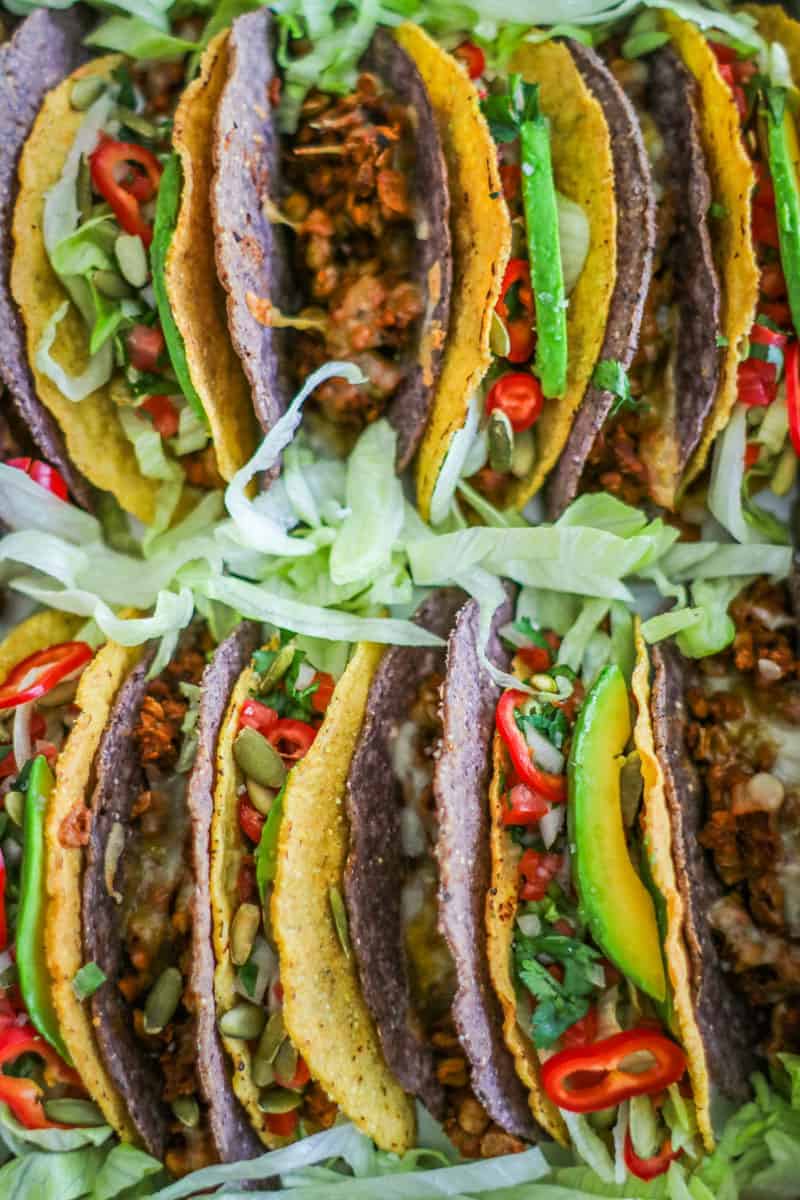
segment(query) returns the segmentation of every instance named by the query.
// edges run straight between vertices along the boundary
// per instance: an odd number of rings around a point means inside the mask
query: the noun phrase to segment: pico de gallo
[[[665,1008],[649,998],[599,946],[592,932],[591,903],[579,897],[576,876],[576,832],[568,823],[569,776],[574,768],[570,756],[579,716],[587,698],[583,682],[569,667],[559,663],[560,638],[524,618],[515,624],[515,674],[531,691],[506,689],[497,706],[496,727],[504,761],[494,816],[504,833],[507,852],[517,864],[518,881],[511,967],[517,998],[517,1023],[534,1044],[541,1065],[541,1087],[567,1120],[587,1120],[590,1134],[616,1145],[623,1130],[627,1168],[643,1180],[667,1171],[670,1162],[686,1150],[694,1153],[697,1126],[691,1099],[685,1094],[686,1057],[664,1020]],[[642,786],[637,756],[631,754],[623,768],[620,796],[605,799],[622,807],[625,836],[632,858],[637,856],[637,822]]]
[[[72,82],[71,108],[85,114],[61,177],[45,201],[46,246],[50,262],[86,326],[88,366],[82,375],[68,375],[60,364],[59,339],[67,304],[58,309],[44,334],[37,359],[38,368],[75,402],[80,402],[101,386],[107,386],[126,437],[132,442],[141,473],[162,483],[163,507],[176,507],[183,482],[204,489],[222,486],[202,405],[190,381],[163,285],[164,259],[180,187],[176,158],[170,156],[170,121],[160,105],[146,107],[127,66],[120,66],[109,75],[83,75]],[[64,196],[69,198],[74,219],[64,222]]]
[[[69,641],[40,648],[17,663],[0,683],[0,1100],[24,1127],[31,1130],[103,1123],[102,1115],[90,1100],[62,1042],[57,1017],[52,1005],[44,939],[45,871],[44,824],[46,804],[54,783],[55,761],[77,715],[74,698],[80,676],[94,655],[90,645],[80,641]]]
[[[800,279],[797,268],[800,232],[787,215],[798,201],[795,118],[788,104],[788,89],[774,86],[760,73],[754,51],[710,41],[720,74],[731,90],[740,119],[742,142],[752,161],[757,181],[751,204],[751,231],[760,274],[759,299],[746,357],[738,366],[737,400],[747,409],[748,438],[745,453],[745,493],[767,484],[777,495],[787,494],[795,480],[800,452],[800,369],[797,330],[800,319]]]
[[[290,635],[282,633],[252,657],[252,686],[238,713],[238,729],[233,748],[238,780],[238,823],[243,846],[237,881],[237,900],[231,923],[229,953],[236,976],[237,1002],[225,1012],[218,1010],[220,1032],[229,1043],[247,1042],[251,1053],[251,1079],[259,1090],[259,1106],[263,1114],[263,1129],[272,1143],[329,1128],[337,1118],[337,1105],[310,1075],[309,1069],[287,1034],[283,1018],[283,996],[277,950],[269,919],[282,810],[283,785],[291,768],[305,756],[315,740],[335,688],[332,675],[313,669]],[[330,899],[336,926],[342,938],[347,939],[344,905]]]

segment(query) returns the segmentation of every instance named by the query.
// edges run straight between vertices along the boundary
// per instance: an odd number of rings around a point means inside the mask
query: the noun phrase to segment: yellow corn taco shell
[[[722,206],[723,213],[714,232],[715,257],[722,293],[721,333],[726,340],[722,361],[717,396],[700,443],[686,472],[682,486],[687,487],[704,468],[713,440],[727,425],[737,397],[737,368],[744,339],[748,336],[755,316],[758,297],[759,274],[752,240],[750,198],[756,180],[753,167],[742,143],[738,110],[729,88],[719,73],[717,62],[705,36],[697,27],[666,10],[662,15],[665,29],[670,35],[676,50],[697,81],[700,93],[701,132],[715,203]]]
[[[503,198],[494,142],[480,110],[476,90],[461,65],[415,24],[403,24],[394,32],[398,42],[413,59],[426,86],[437,121],[448,170],[454,271],[449,329],[441,373],[428,425],[418,454],[416,473],[417,501],[423,518],[427,519],[436,481],[454,433],[464,425],[470,399],[493,359],[489,343],[492,313],[498,298],[511,244],[510,218]]]
[[[96,1046],[89,1008],[77,998],[71,983],[84,962],[81,907],[83,848],[63,846],[59,837],[63,821],[76,806],[84,807],[91,796],[94,760],[116,693],[140,657],[142,647],[128,648],[110,642],[100,650],[81,676],[75,701],[80,712],[59,757],[56,770],[56,784],[48,806],[45,825],[47,902],[46,955],[53,988],[53,1000],[64,1040],[73,1062],[78,1065],[84,1084],[111,1127],[125,1140],[136,1140],[124,1102],[114,1088]]]
[[[370,681],[380,656],[378,647],[360,647],[335,689],[324,723],[307,755],[290,776],[286,786],[272,918],[273,933],[279,948],[285,1024],[296,1047],[306,1060],[312,1075],[350,1118],[383,1148],[401,1151],[412,1145],[414,1133],[413,1107],[383,1062],[376,1032],[359,989],[354,961],[345,955],[338,940],[330,906],[330,887],[340,887],[348,840],[343,807],[346,776],[366,704]],[[233,752],[240,708],[257,679],[254,670],[248,667],[234,689],[217,745],[215,798],[211,834],[210,881],[215,959],[215,999],[220,1016],[239,1001],[229,948],[231,924],[238,904],[236,885],[245,850],[238,819],[239,783]],[[222,1037],[232,1065],[232,1086],[258,1135],[269,1148],[282,1142],[266,1129],[264,1113],[258,1106],[259,1090],[251,1076],[252,1057],[245,1041]]]
[[[70,96],[74,80],[95,75],[108,75],[122,60],[121,56],[106,56],[85,65],[48,94],[22,152],[19,170],[19,191],[11,227],[14,246],[11,268],[11,288],[25,327],[28,356],[39,398],[62,428],[70,458],[78,470],[97,487],[113,493],[124,509],[147,523],[154,517],[158,481],[146,479],[140,472],[132,444],[124,434],[111,395],[112,380],[79,403],[72,403],[35,365],[37,350],[48,322],[67,296],[49,261],[42,232],[45,194],[58,181],[84,115],[71,107]],[[71,374],[84,371],[89,357],[85,325],[72,304],[58,329],[58,359]]]
[[[647,651],[638,617],[635,628],[636,664],[632,680],[632,689],[638,710],[634,730],[634,741],[640,757],[644,787],[641,819],[644,846],[651,878],[662,899],[665,913],[664,956],[670,983],[675,1032],[685,1051],[696,1111],[699,1131],[705,1146],[710,1152],[715,1144],[711,1121],[709,1077],[702,1040],[695,1020],[690,982],[690,965],[684,938],[684,902],[677,885],[672,850],[672,837],[662,769],[656,755],[650,711],[650,671]]]
[[[15,665],[36,652],[62,642],[72,640],[83,622],[81,618],[55,611],[45,611],[37,613],[23,621],[12,630],[0,644],[0,683],[4,680]]]
[[[250,458],[256,446],[256,427],[249,387],[228,334],[225,294],[218,280],[214,254],[214,237],[209,197],[213,170],[213,124],[219,98],[228,77],[227,31],[218,35],[209,45],[201,61],[199,75],[185,91],[175,113],[172,145],[180,157],[183,179],[180,209],[166,261],[165,282],[173,315],[184,342],[190,376],[208,418],[220,474],[227,480]]]

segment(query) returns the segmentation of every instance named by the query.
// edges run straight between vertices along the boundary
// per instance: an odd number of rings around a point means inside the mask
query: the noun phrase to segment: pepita
[[[21,791],[13,790],[6,793],[4,801],[5,809],[11,819],[17,827],[22,827],[25,797]]]
[[[92,1126],[96,1127],[106,1124],[105,1118],[99,1107],[94,1102],[78,1099],[63,1098],[46,1100],[43,1105],[45,1113],[49,1120],[62,1124],[87,1127]]]
[[[273,1064],[282,1044],[287,1036],[284,1022],[282,1009],[278,1008],[271,1014],[261,1035],[255,1055],[267,1063]]]
[[[90,169],[86,156],[82,155],[79,162],[76,184],[76,199],[82,222],[90,218],[93,202]]]
[[[536,446],[534,430],[532,428],[515,435],[511,463],[511,474],[516,478],[525,478],[533,468],[536,458]]]
[[[252,1060],[251,1069],[251,1076],[255,1085],[260,1088],[269,1086],[275,1082],[275,1072],[273,1064],[269,1061],[261,1056],[257,1050]]]
[[[246,785],[249,799],[253,806],[261,815],[266,816],[268,815],[272,806],[276,793],[271,789],[266,788],[251,778],[246,778]]]
[[[502,474],[511,471],[514,446],[514,432],[508,416],[501,409],[495,409],[490,415],[488,427],[489,463],[492,470]]]
[[[288,671],[293,661],[295,654],[295,646],[293,642],[289,642],[281,647],[277,652],[275,658],[262,678],[260,684],[260,692],[266,693],[272,690]]]
[[[278,1087],[269,1087],[262,1091],[259,1097],[258,1105],[262,1112],[273,1114],[283,1114],[294,1110],[300,1106],[303,1098],[301,1093]]]
[[[183,979],[179,969],[171,965],[164,970],[148,994],[144,1011],[144,1027],[147,1034],[160,1034],[172,1018],[178,1006],[183,990]]]
[[[228,1037],[245,1040],[251,1040],[260,1036],[266,1022],[266,1013],[261,1007],[245,1002],[241,1002],[229,1010],[220,1017],[218,1024],[221,1033]]]
[[[274,1061],[275,1078],[284,1086],[288,1086],[296,1072],[298,1061],[298,1052],[288,1036],[281,1044]]]
[[[782,496],[787,494],[791,489],[797,475],[797,456],[790,440],[785,446],[779,458],[769,485],[771,490],[777,495]]]
[[[336,885],[331,885],[328,892],[331,911],[338,939],[346,958],[351,958],[351,945],[349,935],[349,929],[346,910],[340,890]]]
[[[544,674],[534,674],[531,679],[531,685],[535,690],[550,693],[554,693],[558,691],[558,687],[555,680],[550,675]]]
[[[126,106],[117,106],[113,115],[131,131],[148,140],[154,141],[159,139],[162,135],[162,129],[157,125]]]
[[[200,1111],[197,1099],[192,1095],[182,1095],[175,1098],[171,1104],[172,1111],[180,1123],[188,1128],[197,1128],[200,1118]]]
[[[281,787],[286,777],[286,768],[280,756],[257,730],[250,727],[244,727],[239,732],[234,743],[234,756],[238,765],[246,777],[250,777],[263,786],[277,789]]]
[[[70,91],[70,106],[77,111],[86,111],[100,96],[106,90],[107,80],[99,75],[91,75],[75,80]]]
[[[502,319],[496,311],[492,311],[490,334],[490,346],[493,353],[497,356],[502,357],[506,357],[510,350],[510,338],[506,327]]]
[[[149,277],[149,266],[146,251],[141,237],[122,233],[116,239],[114,248],[116,258],[121,272],[126,281],[133,287],[138,289],[144,287]]]
[[[239,906],[231,925],[230,941],[231,959],[236,966],[240,966],[247,962],[261,921],[260,909],[257,905],[247,902]]]

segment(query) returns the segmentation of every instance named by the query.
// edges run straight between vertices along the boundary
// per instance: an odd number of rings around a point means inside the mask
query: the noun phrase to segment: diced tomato
[[[534,300],[531,282],[529,260],[520,257],[509,259],[501,286],[500,296],[495,306],[498,315],[505,321],[509,318],[509,311],[506,298],[510,291],[515,285],[519,285],[516,294],[519,304],[530,313],[534,313]]]
[[[559,918],[552,924],[555,931],[563,936],[570,937],[574,934],[574,928],[571,922],[564,918]]]
[[[521,184],[521,167],[517,164],[509,163],[507,164],[502,164],[499,169],[502,187],[504,196],[507,202],[514,200],[519,193]]]
[[[0,780],[5,778],[12,777],[18,774],[18,769],[13,752],[9,749],[8,753],[4,754],[0,761]]]
[[[35,743],[34,749],[36,753],[44,755],[51,767],[54,767],[59,753],[58,749],[51,741],[40,740]]]
[[[517,783],[510,789],[503,811],[503,821],[506,826],[535,825],[549,810],[550,805],[546,799],[524,783]]]
[[[605,983],[607,987],[611,987],[621,982],[622,976],[619,970],[609,960],[604,959],[602,964],[604,969],[605,977]]]
[[[239,824],[241,829],[251,842],[257,845],[260,841],[265,819],[255,808],[246,797],[241,797],[239,804]]]
[[[323,714],[326,712],[333,694],[335,683],[333,678],[330,674],[322,672],[318,672],[314,681],[317,685],[315,692],[311,695],[311,706],[314,711]]]
[[[584,1017],[580,1019],[567,1029],[561,1036],[561,1044],[564,1049],[585,1045],[596,1040],[598,1028],[598,1016],[596,1007],[592,1006],[588,1010]]]
[[[172,400],[168,396],[160,395],[150,395],[142,402],[141,407],[150,414],[154,428],[163,437],[174,437],[179,431],[179,412]]]
[[[737,380],[738,401],[749,407],[765,407],[772,403],[777,393],[776,372],[774,365],[755,358],[749,358],[738,365]]]
[[[310,1071],[304,1059],[300,1056],[298,1056],[297,1064],[293,1075],[288,1079],[283,1079],[276,1071],[276,1081],[280,1086],[297,1091],[301,1090],[310,1081]]]
[[[532,673],[539,673],[547,671],[551,664],[551,658],[550,654],[546,648],[539,646],[527,646],[519,648],[516,652],[517,656]]]
[[[748,470],[752,468],[759,459],[761,447],[759,443],[753,442],[748,442],[745,449],[744,459],[745,469]]]
[[[239,728],[249,727],[254,729],[266,737],[278,720],[278,713],[272,708],[252,698],[248,698],[242,706],[239,719]]]
[[[709,46],[719,64],[729,64],[734,63],[737,59],[737,53],[733,48],[721,43],[709,40]]]
[[[789,334],[779,330],[774,330],[765,325],[756,322],[751,328],[750,335],[750,342],[765,345],[774,345],[781,349],[786,346]]]
[[[290,1137],[295,1131],[299,1122],[299,1114],[297,1109],[285,1113],[265,1115],[265,1122],[268,1130],[276,1137]]]
[[[484,52],[471,41],[464,41],[453,51],[454,57],[462,63],[466,69],[470,79],[477,79],[483,74],[486,65]]]
[[[5,862],[0,848],[0,951],[6,950],[8,939],[8,930],[5,898],[6,888],[6,871]]]
[[[165,342],[161,330],[156,326],[149,326],[142,324],[135,324],[127,335],[127,347],[132,366],[137,370],[148,373],[157,372],[159,365],[159,361],[165,349]]]
[[[540,416],[543,406],[543,394],[538,380],[529,372],[513,372],[501,376],[492,386],[486,399],[486,409],[489,414],[498,409],[504,412],[509,419],[515,433],[520,433],[530,428]]]
[[[246,855],[242,861],[237,878],[237,894],[241,903],[253,900],[257,894],[257,883],[254,863],[251,855]]]
[[[267,735],[269,742],[285,761],[295,762],[304,757],[316,737],[316,730],[312,725],[295,719],[285,718],[280,718],[274,724]]]
[[[758,309],[759,313],[767,317],[777,325],[784,327],[790,327],[792,324],[792,317],[790,308],[788,303],[767,303],[763,301],[759,303]]]
[[[761,270],[760,283],[760,293],[770,300],[779,300],[787,296],[787,288],[785,278],[780,263],[776,261],[764,265]]]
[[[541,853],[532,849],[528,849],[522,855],[519,866],[520,889],[519,894],[521,899],[527,901],[534,901],[543,899],[551,882],[562,866],[562,856],[558,854]]]
[[[761,206],[754,206],[752,212],[752,229],[754,240],[758,243],[775,249],[779,249],[779,238],[777,222],[777,216],[775,210]]]
[[[768,168],[764,163],[754,163],[754,168],[757,178],[757,184],[753,194],[752,201],[754,205],[774,210],[775,206],[775,197],[774,188]]]
[[[534,351],[536,343],[536,334],[529,317],[520,317],[509,321],[506,326],[509,339],[509,350],[505,356],[511,363],[524,363],[530,359]]]

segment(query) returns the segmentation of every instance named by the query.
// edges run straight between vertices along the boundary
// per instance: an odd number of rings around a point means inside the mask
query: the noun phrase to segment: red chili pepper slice
[[[145,220],[140,205],[155,196],[163,169],[154,154],[143,146],[116,141],[105,137],[89,157],[92,185],[110,205],[121,226],[126,233],[139,236],[146,247],[151,244],[153,233],[151,225]]]
[[[750,342],[762,345],[773,345],[783,349],[786,345],[788,340],[789,334],[779,330],[774,330],[763,324],[756,322],[752,327],[750,333]]]
[[[281,1137],[289,1137],[294,1133],[299,1121],[299,1114],[297,1108],[286,1113],[265,1115],[265,1123],[268,1129],[274,1136]]]
[[[317,687],[311,698],[311,705],[313,710],[318,713],[323,714],[326,712],[333,694],[335,682],[331,674],[322,672],[318,672],[315,679]]]
[[[737,378],[737,397],[739,402],[749,407],[766,407],[772,403],[777,394],[776,370],[774,364],[755,358],[749,358],[738,365]]]
[[[515,710],[528,699],[526,694],[512,689],[505,692],[499,701],[496,712],[496,726],[510,754],[514,768],[519,781],[527,784],[534,790],[553,803],[565,802],[566,797],[566,779],[564,775],[557,775],[544,772],[536,767],[531,750],[515,719]]]
[[[68,491],[66,483],[60,473],[49,464],[41,460],[29,458],[13,458],[6,461],[6,465],[22,470],[35,482],[63,501],[68,501]]]
[[[266,737],[278,720],[278,714],[276,710],[252,698],[248,698],[242,706],[239,721],[239,728],[248,727],[253,728]]]
[[[65,642],[34,653],[15,666],[0,687],[0,709],[7,709],[39,699],[54,688],[67,676],[84,666],[94,656],[91,647],[83,642]],[[22,686],[22,681],[33,671],[39,672],[35,680]]]
[[[460,61],[465,67],[470,79],[477,79],[483,74],[486,65],[484,52],[480,48],[470,41],[464,41],[453,52],[454,57]]]
[[[535,825],[549,811],[550,805],[545,798],[523,783],[518,783],[513,786],[508,794],[503,812],[503,822],[505,826],[522,826]]]
[[[737,52],[731,47],[724,44],[709,40],[709,46],[719,64],[730,64],[737,61]]]
[[[317,731],[309,724],[292,718],[281,718],[275,722],[267,736],[268,740],[272,746],[281,756],[285,760],[296,762],[305,755],[315,739]]]
[[[744,463],[747,470],[751,469],[759,459],[761,448],[761,444],[754,442],[750,442],[746,445],[744,457]]]
[[[504,198],[509,202],[516,198],[520,191],[521,183],[521,169],[519,165],[511,163],[500,165],[499,171]]]
[[[530,428],[540,416],[543,406],[543,394],[538,380],[529,372],[513,372],[501,376],[492,386],[486,399],[486,410],[489,414],[497,409],[503,411],[509,419],[515,433],[520,433]]]
[[[508,321],[506,326],[509,340],[509,348],[505,357],[509,362],[517,364],[527,362],[533,354],[536,346],[536,334],[529,317],[520,317]]]
[[[8,941],[8,929],[5,898],[6,882],[6,868],[1,848],[0,851],[0,952],[6,949]]]
[[[800,457],[800,343],[794,341],[788,346],[785,354],[786,394],[787,409],[790,438],[796,454]]]
[[[22,1025],[6,1025],[0,1032],[0,1066],[14,1061],[25,1054],[32,1053],[43,1059],[45,1079],[48,1084],[66,1083],[74,1087],[82,1087],[78,1074],[66,1065],[60,1057],[38,1034],[32,1026],[26,1023]],[[54,1128],[59,1126],[46,1118],[42,1104],[43,1094],[42,1089],[33,1079],[8,1076],[0,1072],[0,1101],[7,1103],[13,1114],[28,1129]]]
[[[173,437],[179,432],[179,412],[172,400],[168,396],[160,395],[151,395],[144,400],[140,407],[150,415],[155,429],[161,437]]]
[[[779,248],[779,237],[776,210],[762,206],[754,206],[752,212],[752,229],[754,240],[758,243],[777,249]]]
[[[165,349],[165,341],[162,331],[156,326],[149,326],[141,324],[135,324],[127,335],[126,343],[132,366],[139,371],[151,373],[157,371],[160,359]]]
[[[238,814],[240,828],[252,843],[259,845],[265,819],[255,808],[246,797],[241,797]]]
[[[562,855],[552,854],[544,854],[530,848],[523,853],[519,866],[519,898],[525,901],[537,901],[544,898],[553,879],[561,868],[563,861]]]
[[[672,1162],[680,1157],[682,1150],[673,1151],[669,1135],[664,1141],[659,1151],[654,1155],[646,1159],[642,1159],[637,1155],[633,1146],[629,1131],[626,1131],[626,1137],[624,1147],[624,1161],[627,1168],[633,1175],[642,1180],[651,1180],[666,1172]]]
[[[572,1112],[589,1113],[611,1107],[633,1096],[658,1092],[679,1080],[686,1070],[686,1056],[679,1046],[657,1030],[641,1026],[630,1031],[617,1034],[586,1046],[559,1051],[543,1064],[541,1079],[546,1092],[558,1106]],[[628,1071],[622,1065],[627,1057],[639,1052],[648,1052],[655,1061],[644,1070]],[[568,1086],[572,1078],[574,1086]]]
[[[529,313],[534,314],[534,297],[531,282],[529,261],[522,258],[511,258],[506,267],[501,287],[500,296],[495,306],[498,314],[505,322],[509,316],[509,310],[506,301],[506,297],[511,288],[516,284],[520,285],[517,292],[517,296],[520,303]]]

